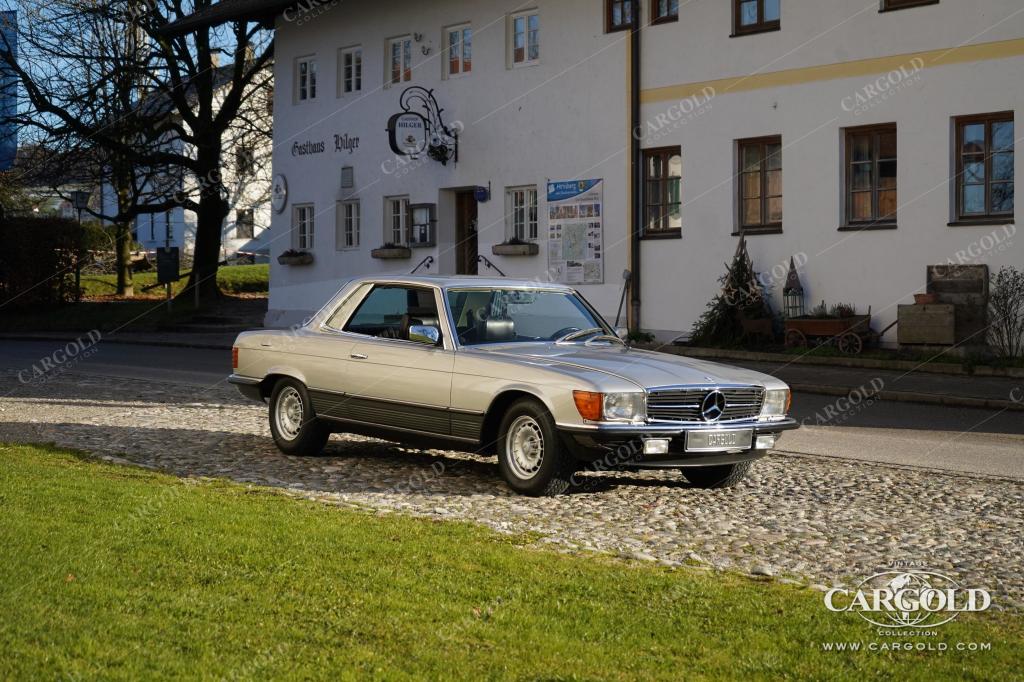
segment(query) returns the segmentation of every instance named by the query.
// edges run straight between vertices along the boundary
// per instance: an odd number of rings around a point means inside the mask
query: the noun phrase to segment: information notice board
[[[548,268],[551,279],[558,282],[574,284],[597,284],[603,282],[603,179],[587,179],[549,182],[547,186],[548,228]]]

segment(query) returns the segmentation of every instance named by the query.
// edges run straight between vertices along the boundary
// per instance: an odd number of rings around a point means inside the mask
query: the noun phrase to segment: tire
[[[320,455],[330,435],[330,429],[322,422],[317,419],[305,387],[301,382],[293,379],[281,379],[274,385],[269,404],[269,418],[271,431],[275,444],[282,453],[289,455],[311,456]]]
[[[753,463],[748,461],[730,465],[688,468],[682,470],[682,474],[693,487],[707,489],[725,488],[735,486],[744,478],[752,467]]]
[[[521,399],[511,405],[503,417],[500,427],[497,446],[499,470],[505,481],[515,492],[530,496],[551,496],[560,494],[569,488],[572,476],[576,468],[575,460],[564,446],[555,427],[554,421],[547,409],[535,399]]]

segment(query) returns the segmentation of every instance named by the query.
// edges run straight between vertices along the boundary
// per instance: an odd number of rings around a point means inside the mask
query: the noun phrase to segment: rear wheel
[[[513,404],[505,414],[499,430],[498,447],[499,469],[504,479],[512,489],[519,493],[532,496],[544,496],[561,494],[568,488],[575,469],[575,460],[562,444],[555,429],[554,421],[545,407],[534,399],[522,399]]]
[[[275,384],[270,400],[269,413],[272,436],[279,450],[288,455],[317,455],[321,453],[330,435],[330,429],[317,419],[304,384],[294,379],[282,379]]]
[[[708,489],[732,487],[739,483],[751,469],[753,462],[742,462],[738,464],[703,467],[698,467],[683,469],[682,474],[694,487]]]

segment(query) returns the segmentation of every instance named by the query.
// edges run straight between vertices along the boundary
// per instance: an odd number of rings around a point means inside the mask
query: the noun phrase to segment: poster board
[[[603,179],[586,179],[582,180],[552,181],[547,184],[548,229],[548,271],[553,281],[571,284],[603,284],[603,210]]]

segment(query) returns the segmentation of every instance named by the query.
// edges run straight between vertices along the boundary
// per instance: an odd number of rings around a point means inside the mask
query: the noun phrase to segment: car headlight
[[[604,393],[603,398],[603,415],[606,420],[615,421],[642,421],[645,415],[645,404],[644,393]]]
[[[761,417],[780,417],[785,416],[788,412],[790,407],[791,395],[789,389],[770,389],[766,391],[763,405],[761,413]]]
[[[644,393],[603,393],[584,391],[573,391],[574,401],[581,417],[589,421],[643,421],[646,415],[646,401]]]

